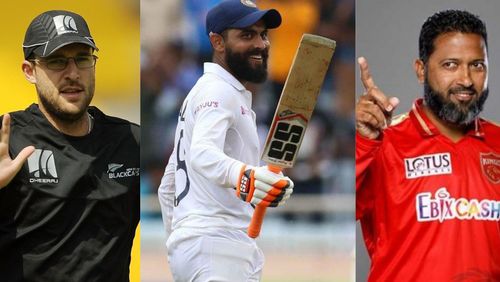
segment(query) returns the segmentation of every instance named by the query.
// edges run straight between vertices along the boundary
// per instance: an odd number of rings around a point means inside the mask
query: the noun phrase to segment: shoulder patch
[[[391,119],[391,125],[389,126],[393,126],[397,125],[405,120],[409,117],[409,113],[408,112],[396,116]]]

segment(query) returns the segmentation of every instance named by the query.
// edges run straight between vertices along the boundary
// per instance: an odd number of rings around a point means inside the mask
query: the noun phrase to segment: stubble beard
[[[267,69],[268,49],[262,50],[255,49],[242,53],[233,52],[230,48],[226,47],[226,52],[225,59],[233,75],[240,81],[246,81],[256,83],[260,83],[264,82],[267,78]],[[249,61],[252,55],[262,55],[262,64],[258,65],[254,68]]]
[[[88,88],[84,88],[85,96],[81,107],[78,108],[78,111],[74,112],[70,112],[62,108],[59,104],[57,100],[64,100],[64,97],[57,97],[53,98],[53,95],[50,95],[49,90],[43,88],[37,85],[36,84],[36,89],[38,94],[39,100],[45,110],[54,118],[60,121],[69,123],[77,121],[82,118],[87,111],[88,107],[90,104],[94,94],[95,84],[91,83]]]
[[[466,105],[457,104],[444,97],[450,97],[454,91],[459,91],[463,89],[451,89],[446,93],[439,92],[432,88],[429,83],[426,75],[424,83],[424,98],[425,104],[429,107],[432,112],[442,120],[448,123],[462,126],[466,126],[472,123],[479,115],[482,112],[484,104],[489,94],[489,90],[487,87],[476,100],[475,99]],[[466,89],[476,92],[474,95],[478,95],[478,94],[472,87]]]

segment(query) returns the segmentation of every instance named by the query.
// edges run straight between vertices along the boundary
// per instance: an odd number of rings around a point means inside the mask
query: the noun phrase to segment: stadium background
[[[486,103],[482,116],[498,123],[500,119],[500,114],[498,110],[500,103],[500,97],[497,93],[500,88],[500,81],[495,79],[498,77],[500,62],[500,34],[498,14],[500,7],[500,1],[480,0],[476,1],[458,0],[422,0],[418,1],[384,0],[375,1],[365,0],[356,0],[356,56],[366,56],[369,63],[374,80],[378,87],[388,95],[400,97],[401,102],[396,110],[396,114],[407,112],[416,98],[422,96],[422,87],[417,81],[413,68],[413,62],[418,56],[418,38],[421,26],[428,17],[438,11],[446,9],[464,9],[477,15],[486,23],[488,33],[489,81],[490,94]],[[360,229],[357,229],[356,258],[356,265],[357,281],[366,281],[366,277],[369,266],[369,262],[362,238]],[[359,79],[359,71],[356,71],[356,92],[359,96],[364,92]]]
[[[267,258],[262,281],[353,281],[355,268],[354,249],[355,226],[354,221],[354,128],[353,119],[354,97],[354,0],[257,0],[259,8],[273,7],[281,12],[283,23],[280,28],[270,31],[271,48],[269,61],[270,75],[267,83],[250,87],[254,94],[253,108],[257,115],[259,138],[264,139],[292,59],[301,36],[305,32],[319,34],[337,40],[337,49],[334,55],[332,68],[328,74],[295,168],[287,171],[296,184],[295,193],[283,208],[269,210],[259,242]],[[141,122],[142,126],[141,169],[141,267],[142,281],[172,281],[168,268],[165,245],[165,237],[158,204],[157,189],[174,142],[174,134],[179,108],[184,98],[202,73],[202,62],[211,59],[211,50],[205,31],[205,14],[220,0],[141,0]]]
[[[33,18],[44,11],[61,9],[75,12],[83,16],[86,20],[99,49],[96,70],[96,90],[92,104],[98,107],[109,115],[114,115],[128,119],[136,123],[140,123],[139,94],[139,63],[140,59],[139,14],[139,0],[114,0],[100,1],[96,0],[78,1],[60,1],[52,0],[36,1],[20,0],[2,2],[2,9],[3,13],[0,18],[1,34],[0,40],[0,93],[1,97],[0,114],[23,109],[37,101],[35,87],[25,80],[21,67],[23,59],[22,45],[26,29]],[[138,235],[134,243],[133,258],[131,268],[131,281],[140,281],[139,271],[140,243]]]

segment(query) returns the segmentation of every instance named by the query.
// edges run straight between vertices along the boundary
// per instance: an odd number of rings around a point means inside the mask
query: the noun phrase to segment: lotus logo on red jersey
[[[404,159],[405,167],[405,174],[407,179],[419,178],[420,177],[435,175],[450,174],[452,173],[452,169],[450,153],[440,153],[436,154],[422,155],[417,157]]]
[[[496,184],[500,183],[500,156],[493,153],[481,153],[480,156],[480,161],[482,170],[484,174],[488,179],[488,180],[494,184]]]
[[[453,198],[444,186],[436,191],[433,198],[431,192],[419,193],[416,197],[416,205],[417,219],[420,222],[435,221],[443,222],[445,220],[457,219],[464,220],[483,220],[500,221],[500,201],[485,199],[481,199]]]

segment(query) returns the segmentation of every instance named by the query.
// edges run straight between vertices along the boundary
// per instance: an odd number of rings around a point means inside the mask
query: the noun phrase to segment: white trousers
[[[179,228],[172,233],[167,242],[168,255],[169,263],[175,282],[259,282],[262,271],[264,262],[263,253],[257,245],[254,239],[249,238],[243,231],[236,231],[218,230],[215,232],[206,232],[207,230],[200,231],[189,228]],[[199,234],[202,232],[206,234]]]

